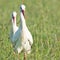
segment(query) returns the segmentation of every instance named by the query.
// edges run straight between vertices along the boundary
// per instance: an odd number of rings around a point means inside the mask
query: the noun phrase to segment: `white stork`
[[[12,40],[16,42],[15,45],[15,52],[19,53],[18,54],[23,50],[24,50],[24,60],[26,59],[26,54],[29,54],[31,51],[31,47],[33,43],[33,39],[31,34],[26,25],[24,13],[25,11],[25,5],[21,5],[20,8],[20,26],[18,30],[16,32],[13,37],[14,39]]]
[[[20,26],[18,30],[15,35],[15,39],[17,39],[16,45],[15,48],[19,48],[22,46],[24,50],[28,53],[29,49],[30,50],[33,43],[33,39],[31,34],[28,29],[26,25],[24,14],[25,10],[25,5],[21,5],[20,8]],[[19,41],[20,41],[20,42],[19,43]],[[17,50],[18,50],[19,49],[17,49]]]
[[[14,11],[12,14],[12,27],[10,35],[10,38],[13,45],[14,45],[16,40],[14,38],[15,34],[18,29],[18,26],[16,24],[16,17],[17,13]]]

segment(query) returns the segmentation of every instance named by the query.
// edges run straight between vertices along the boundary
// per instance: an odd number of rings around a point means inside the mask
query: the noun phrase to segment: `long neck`
[[[21,11],[20,16],[20,24],[21,28],[27,27],[26,26],[25,19],[23,13]]]
[[[16,27],[16,18],[13,20],[11,21],[13,21],[12,24],[13,33],[15,33]]]

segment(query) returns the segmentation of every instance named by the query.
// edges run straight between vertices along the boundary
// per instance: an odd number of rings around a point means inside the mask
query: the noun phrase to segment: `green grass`
[[[28,55],[27,60],[60,60],[60,0],[24,0],[24,4],[26,5],[26,10],[25,14],[26,18],[26,23],[28,27],[31,32],[33,37],[34,43],[32,47],[32,51],[31,54]],[[10,47],[11,45],[11,41],[9,40],[9,36],[11,24],[11,15],[12,11],[17,11],[17,22],[18,26],[20,22],[19,21],[20,17],[19,16],[19,8],[22,3],[22,0],[0,0],[0,60],[16,60],[18,59],[18,55],[16,54],[14,57],[13,48],[14,47]],[[23,60],[23,51],[20,55],[20,60]]]

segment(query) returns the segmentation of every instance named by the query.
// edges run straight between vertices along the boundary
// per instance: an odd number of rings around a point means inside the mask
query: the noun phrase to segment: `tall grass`
[[[34,43],[32,47],[32,50],[31,55],[30,53],[27,57],[27,60],[60,60],[60,1],[58,0],[24,0],[24,4],[26,5],[26,13],[25,11],[26,19],[26,23],[28,27],[31,32],[33,37]],[[11,15],[12,11],[17,11],[17,24],[19,27],[20,23],[19,25],[20,21],[18,20],[20,20],[19,13],[19,8],[22,2],[22,0],[0,0],[0,60],[17,60],[18,58],[18,54],[14,55],[13,51],[13,47],[11,47],[11,42],[9,38],[10,29],[11,25]],[[23,51],[20,55],[20,60],[23,60]]]

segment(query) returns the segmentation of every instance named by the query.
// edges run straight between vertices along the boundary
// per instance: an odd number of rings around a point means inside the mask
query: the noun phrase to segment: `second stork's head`
[[[13,12],[12,13],[12,23],[15,24],[16,24],[16,17],[17,13],[15,11]]]
[[[25,5],[22,4],[20,7],[20,10],[22,13],[24,17],[25,8]]]

